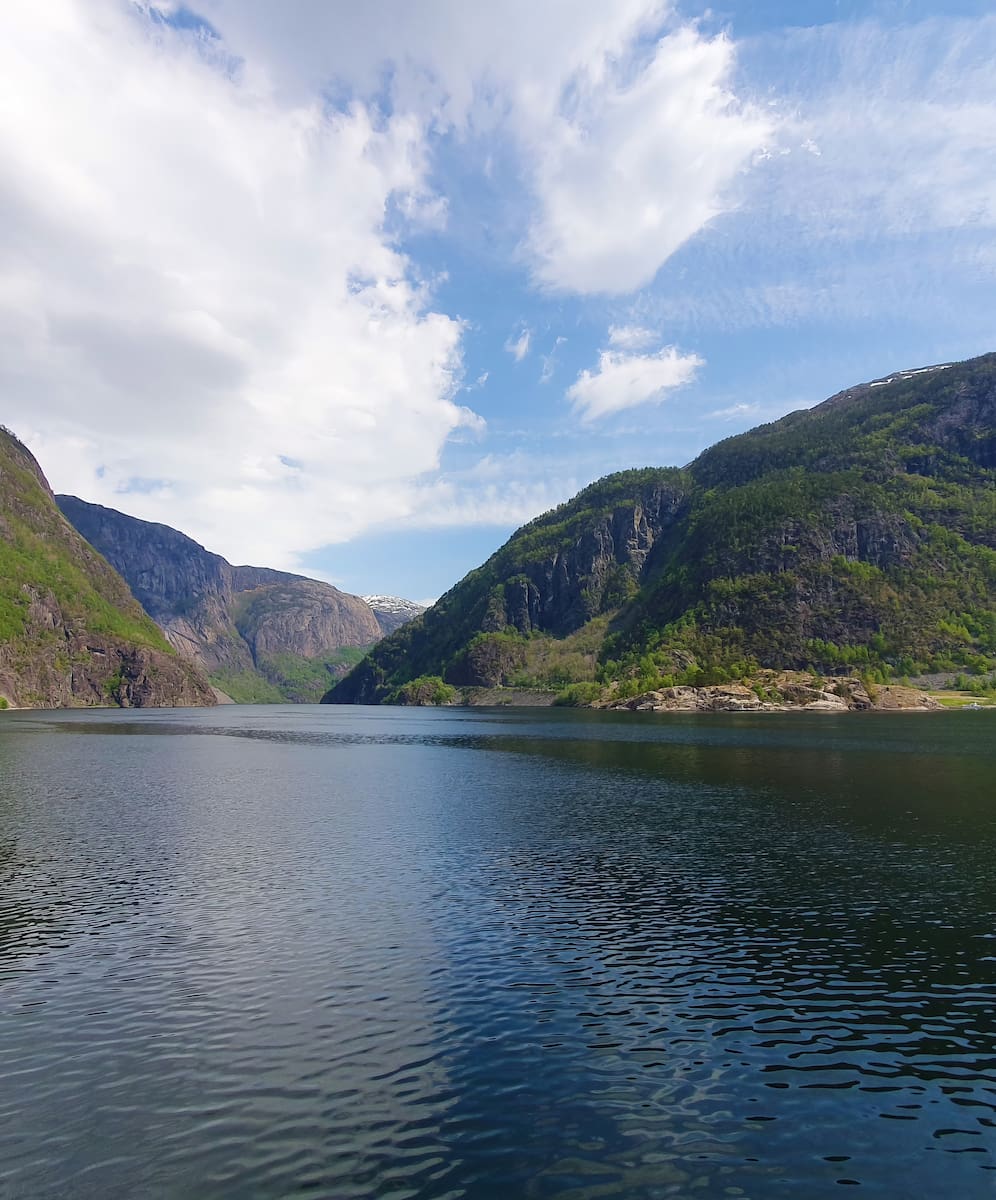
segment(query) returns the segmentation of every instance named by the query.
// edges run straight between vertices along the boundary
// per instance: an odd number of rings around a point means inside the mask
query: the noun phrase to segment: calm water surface
[[[719,716],[235,707],[211,711],[4,713],[0,722],[0,1195],[7,1197],[380,1197],[401,1198],[828,1197],[854,1187],[877,1197],[996,1197],[996,714]]]

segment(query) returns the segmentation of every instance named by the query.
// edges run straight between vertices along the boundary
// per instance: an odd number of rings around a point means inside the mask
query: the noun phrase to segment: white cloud
[[[602,350],[596,371],[584,370],[566,393],[581,417],[586,422],[644,404],[660,402],[668,392],[691,381],[705,361],[695,354],[682,355],[675,347],[668,347],[654,353],[641,354],[610,350]]]
[[[646,348],[658,340],[658,335],[652,331],[637,325],[626,325],[624,326],[610,326],[608,335],[610,345],[619,349],[632,351]]]
[[[783,108],[794,115],[783,123],[783,140],[796,146],[795,152],[774,159],[754,179],[755,190],[747,196],[759,234],[810,241],[878,237],[908,238],[933,231],[996,228],[996,80],[991,67],[996,52],[996,17],[969,20],[939,18],[890,29],[869,21],[792,30],[773,42],[764,65],[778,73]]]
[[[284,89],[327,86],[330,79],[375,95],[389,76],[393,110],[415,112],[435,127],[478,136],[497,134],[517,146],[519,166],[533,201],[521,247],[540,285],[560,292],[625,293],[649,283],[663,263],[712,218],[736,205],[734,183],[776,132],[772,113],[740,101],[733,93],[734,48],[726,36],[708,37],[694,24],[681,24],[668,0],[543,0],[497,0],[487,5],[428,0],[416,5],[376,0],[353,6],[346,22],[337,6],[318,0],[204,0],[203,7],[236,49],[264,62]]]
[[[558,336],[555,340],[552,348],[548,354],[542,356],[542,365],[540,378],[540,382],[544,384],[548,383],[552,378],[558,365],[558,360],[557,353],[561,345],[565,344],[567,340],[564,336]]]
[[[746,418],[757,414],[761,407],[758,403],[738,403],[731,406],[708,413],[710,419],[735,420]]]
[[[420,488],[418,502],[404,525],[413,529],[427,529],[484,526],[516,527],[568,499],[578,491],[581,485],[576,465],[547,456],[514,451],[506,454],[487,454],[463,469],[450,471],[426,483]]]
[[[532,146],[539,213],[528,239],[538,281],[557,291],[626,293],[650,283],[664,262],[714,217],[736,205],[730,186],[774,133],[772,118],[738,103],[729,90],[734,47],[725,37],[705,38],[695,27],[683,27],[659,40],[648,62],[639,60],[639,44],[631,44],[622,60],[586,64],[572,81],[570,100],[538,124]]]
[[[517,338],[510,337],[505,344],[505,350],[512,355],[516,362],[521,362],[529,352],[532,334],[531,330],[525,328],[519,334]]]
[[[442,445],[460,427],[478,428],[481,420],[453,402],[461,377],[461,323],[431,309],[431,299],[386,229],[421,208],[439,214],[427,186],[424,130],[410,114],[383,118],[359,102],[340,112],[277,95],[250,62],[238,72],[216,46],[151,19],[147,10],[111,0],[14,0],[5,6],[0,68],[11,103],[0,106],[0,384],[7,423],[31,442],[56,488],[177,526],[233,559],[291,567],[302,552],[412,512],[420,476],[437,468]]]

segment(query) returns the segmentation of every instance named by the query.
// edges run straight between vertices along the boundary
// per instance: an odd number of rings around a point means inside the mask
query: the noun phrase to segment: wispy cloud
[[[707,415],[711,419],[716,419],[728,421],[739,420],[754,416],[761,411],[761,406],[757,403],[739,403],[728,407],[712,411]]]
[[[521,362],[529,352],[532,338],[532,332],[527,328],[523,328],[516,338],[514,335],[505,342],[505,350],[512,355],[516,362]]]
[[[652,331],[637,325],[629,325],[617,326],[613,325],[609,327],[608,338],[610,345],[620,350],[631,351],[644,349],[658,341],[660,337]]]
[[[545,385],[552,379],[558,365],[558,350],[567,341],[566,337],[558,336],[555,340],[553,347],[548,354],[542,356],[542,367],[540,377],[540,382]]]

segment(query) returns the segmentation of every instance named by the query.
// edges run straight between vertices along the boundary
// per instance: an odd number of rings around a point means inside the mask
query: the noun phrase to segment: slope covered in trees
[[[483,566],[472,572],[417,621],[384,641],[326,697],[334,703],[395,700],[412,680],[436,676],[453,685],[575,687],[575,696],[591,698],[603,687],[623,695],[675,683],[713,683],[748,676],[759,668],[854,672],[881,679],[929,670],[991,671],[996,656],[996,354],[966,362],[906,372],[850,389],[817,406],[724,441],[706,451],[684,470],[654,469],[624,472],[594,483],[570,502],[524,526]]]

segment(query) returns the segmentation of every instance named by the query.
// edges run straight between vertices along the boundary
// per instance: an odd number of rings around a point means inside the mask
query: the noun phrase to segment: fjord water
[[[7,1197],[670,1197],[824,1197],[856,1185],[879,1197],[992,1196],[996,1190],[996,713],[691,717],[543,711],[239,707],[197,711],[5,713],[0,724],[0,1195]]]

